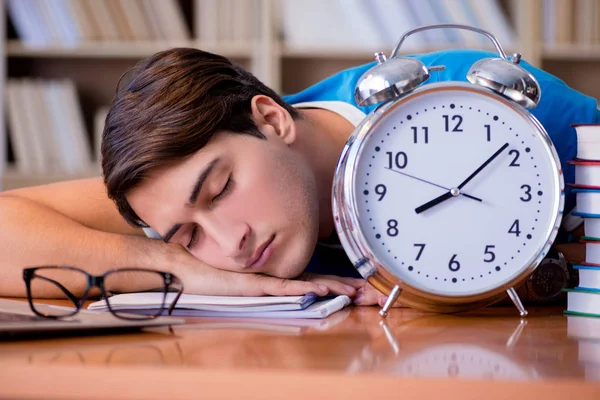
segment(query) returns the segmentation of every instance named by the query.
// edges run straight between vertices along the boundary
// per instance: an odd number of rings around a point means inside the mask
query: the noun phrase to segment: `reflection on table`
[[[594,363],[600,365],[600,360],[588,352],[586,362],[580,362],[578,338],[568,337],[567,320],[559,309],[535,309],[526,320],[519,318],[512,308],[495,308],[457,315],[432,315],[408,309],[395,309],[385,321],[380,319],[375,308],[348,308],[324,320],[257,320],[189,318],[189,324],[168,329],[162,328],[138,334],[0,343],[0,362],[15,362],[31,364],[76,365],[110,365],[183,366],[193,368],[308,370],[323,370],[353,373],[382,373],[390,375],[448,378],[529,380],[555,378],[598,379],[598,375],[593,373]]]

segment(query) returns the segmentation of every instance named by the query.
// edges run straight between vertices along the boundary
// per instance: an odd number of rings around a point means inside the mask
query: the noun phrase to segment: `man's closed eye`
[[[212,202],[213,202],[222,198],[231,188],[233,182],[232,181],[231,176],[230,174],[226,183],[220,193],[219,193],[215,196],[212,198]]]

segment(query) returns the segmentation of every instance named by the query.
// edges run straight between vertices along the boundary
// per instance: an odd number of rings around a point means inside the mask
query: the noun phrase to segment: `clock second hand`
[[[440,188],[450,191],[451,189],[426,180],[406,173],[390,168],[384,168],[387,169],[391,171],[408,177]],[[477,201],[482,202],[482,199],[479,198],[462,192],[460,192],[460,194],[466,197]]]

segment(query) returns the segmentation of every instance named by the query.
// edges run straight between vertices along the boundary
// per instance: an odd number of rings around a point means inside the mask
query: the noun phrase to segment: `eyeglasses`
[[[118,318],[129,320],[143,320],[152,319],[164,314],[164,310],[170,316],[183,291],[183,284],[176,276],[170,273],[146,269],[128,268],[110,270],[102,275],[97,276],[91,275],[81,269],[68,266],[42,266],[23,269],[23,276],[26,286],[28,301],[33,312],[40,317],[55,319],[67,317],[77,314],[90,294],[95,295],[94,288],[98,288],[107,305],[109,311]],[[137,291],[150,291],[163,293],[161,306],[154,310],[149,314],[133,314],[120,311],[111,307],[110,299],[113,295],[126,292],[126,284],[133,282],[142,289]],[[47,307],[42,311],[37,309],[33,299],[42,297],[67,300],[76,308],[66,307]],[[73,290],[84,294],[79,298],[73,294]],[[170,296],[167,303],[167,293],[177,292],[174,297]]]

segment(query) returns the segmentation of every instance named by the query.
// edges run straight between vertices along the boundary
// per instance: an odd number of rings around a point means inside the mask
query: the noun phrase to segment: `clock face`
[[[537,374],[520,365],[503,354],[475,346],[457,344],[455,345],[444,345],[432,347],[402,359],[390,372],[404,376],[447,378],[492,379],[510,379],[523,380],[535,378]]]
[[[384,113],[361,144],[354,170],[354,205],[362,233],[372,253],[387,270],[412,287],[431,293],[448,296],[472,295],[489,291],[517,277],[535,261],[554,237],[558,214],[562,209],[562,178],[555,154],[548,138],[524,112],[509,103],[481,90],[441,87],[422,90],[402,100]]]

